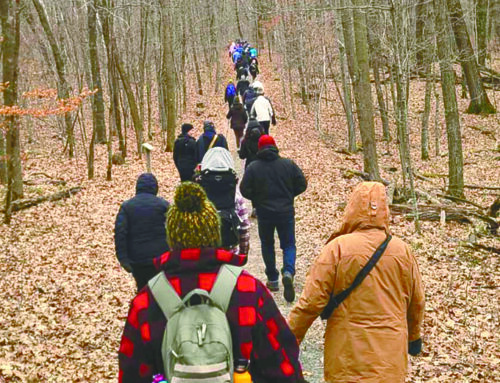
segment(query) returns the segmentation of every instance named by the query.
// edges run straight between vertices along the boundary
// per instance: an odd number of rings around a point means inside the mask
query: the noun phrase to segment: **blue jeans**
[[[274,246],[274,232],[277,230],[281,248],[283,252],[283,265],[282,272],[288,272],[293,276],[295,273],[296,247],[295,240],[295,220],[293,215],[282,217],[261,217],[258,213],[258,230],[261,243],[262,256],[266,267],[265,272],[269,281],[275,281],[279,279],[279,273],[276,267],[276,258]]]

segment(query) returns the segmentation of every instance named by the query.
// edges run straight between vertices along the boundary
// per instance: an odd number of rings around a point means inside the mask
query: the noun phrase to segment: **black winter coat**
[[[196,151],[196,141],[193,137],[188,134],[179,135],[174,144],[173,157],[175,165],[178,170],[180,175],[181,181],[187,181],[191,180],[194,173],[194,170],[197,164]]]
[[[239,131],[243,131],[247,122],[248,118],[247,114],[242,104],[233,104],[233,105],[226,116],[227,119],[231,119],[230,125],[233,130]]]
[[[239,80],[237,84],[237,93],[242,97],[245,92],[249,87],[250,84],[248,80]]]
[[[253,202],[257,210],[257,215],[262,217],[267,216],[282,216],[294,214],[294,198],[305,191],[307,187],[307,182],[302,171],[292,160],[280,157],[276,147],[271,146],[262,149],[257,154],[257,160],[253,161],[246,170],[240,185],[240,189],[243,196]]]
[[[239,159],[246,159],[245,166],[246,170],[250,164],[257,159],[258,147],[258,142],[260,137],[263,133],[261,126],[257,126],[252,128],[248,127],[244,139],[242,140],[239,152]]]
[[[204,132],[198,139],[196,143],[196,157],[197,163],[201,163],[206,152],[207,152],[213,137],[207,136]],[[228,150],[228,144],[226,139],[223,134],[219,134],[212,148],[215,147],[222,147]]]
[[[165,217],[169,204],[162,198],[156,196],[158,189],[157,179],[150,173],[145,173],[138,178],[136,186],[136,196],[122,203],[115,221],[115,246],[117,258],[120,262],[127,261],[133,266],[139,264],[143,265],[152,264],[153,258],[157,257],[169,250],[167,243],[165,225]]]

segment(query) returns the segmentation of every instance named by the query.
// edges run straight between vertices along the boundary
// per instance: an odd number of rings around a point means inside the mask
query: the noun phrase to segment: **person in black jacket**
[[[196,155],[196,140],[187,133],[193,129],[193,125],[184,123],[182,126],[182,133],[179,135],[174,144],[173,157],[175,165],[180,175],[181,181],[189,181],[192,179],[197,162]]]
[[[247,169],[251,162],[257,159],[258,146],[259,138],[263,134],[263,130],[259,123],[256,119],[249,119],[244,139],[242,140],[240,149],[238,153],[240,159],[246,159],[245,165],[245,169]]]
[[[250,84],[249,80],[248,80],[247,76],[242,76],[242,77],[237,83],[237,92],[240,96],[242,98],[245,92],[248,88]]]
[[[168,202],[161,197],[157,197],[158,187],[157,179],[150,173],[144,173],[139,176],[136,185],[136,196],[122,203],[115,221],[115,248],[117,257],[121,265],[127,272],[132,273],[136,282],[138,291],[144,287],[150,279],[156,275],[157,272],[152,260],[169,250],[166,238],[165,223],[165,216],[169,206]]]
[[[237,96],[231,108],[226,116],[227,119],[230,119],[230,128],[234,131],[236,142],[236,147],[238,148],[240,147],[240,143],[248,118],[247,114],[240,101]]]
[[[242,195],[253,202],[257,210],[258,228],[263,258],[266,267],[267,285],[271,291],[279,291],[279,273],[276,267],[274,244],[274,232],[277,231],[283,253],[282,281],[284,288],[284,297],[286,301],[293,302],[295,298],[293,283],[295,272],[296,247],[295,242],[295,223],[294,198],[305,191],[307,187],[307,182],[302,171],[292,160],[280,157],[274,139],[268,135],[262,135],[259,140],[257,158],[246,169],[240,187]]]
[[[227,141],[224,135],[216,133],[214,125],[211,121],[206,120],[204,123],[204,132],[198,139],[196,143],[196,160],[198,164],[201,163],[206,152],[210,149],[214,147],[222,147],[228,149]]]

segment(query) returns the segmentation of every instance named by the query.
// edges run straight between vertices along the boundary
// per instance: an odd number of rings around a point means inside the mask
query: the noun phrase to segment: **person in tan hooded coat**
[[[421,330],[424,308],[424,294],[417,262],[406,243],[397,238],[392,238],[377,264],[363,281],[335,310],[327,321],[325,337],[324,374],[327,383],[366,382],[404,382],[407,369],[407,353],[417,355],[421,350]],[[363,182],[355,188],[347,206],[340,230],[333,234],[310,270],[301,297],[289,315],[289,324],[298,341],[302,341],[308,329],[326,306],[332,293],[337,294],[350,286],[358,273],[389,233],[389,210],[384,186],[376,182]]]

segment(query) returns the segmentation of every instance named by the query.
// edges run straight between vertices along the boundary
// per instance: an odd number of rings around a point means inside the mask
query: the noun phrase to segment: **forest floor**
[[[114,220],[121,202],[133,196],[137,177],[145,168],[144,161],[135,156],[133,139],[129,138],[129,156],[124,166],[113,167],[113,181],[105,181],[106,148],[98,145],[96,153],[96,179],[86,180],[86,160],[80,143],[75,158],[70,160],[65,157],[55,127],[37,120],[30,144],[23,129],[23,162],[25,179],[38,179],[41,171],[56,179],[64,179],[68,186],[83,186],[83,191],[66,200],[47,203],[16,213],[10,226],[0,224],[0,290],[2,294],[0,309],[0,382],[111,382],[117,379],[117,352],[130,301],[136,292],[133,278],[121,269],[115,257],[113,238]],[[498,246],[498,238],[487,236],[484,225],[474,219],[472,224],[421,222],[421,235],[415,232],[414,223],[395,215],[391,223],[392,232],[410,244],[417,257],[424,280],[427,300],[423,332],[424,352],[420,357],[411,358],[407,382],[487,382],[500,381],[498,289],[500,285],[498,256],[488,252],[471,250],[463,244],[472,234],[484,245]],[[309,182],[308,190],[296,200],[296,231],[298,251],[296,287],[300,294],[307,270],[331,233],[339,224],[344,204],[359,179],[345,170],[350,169],[362,170],[362,154],[343,154],[346,132],[342,109],[331,87],[328,105],[322,109],[320,129],[315,129],[315,116],[295,99],[295,119],[292,115],[290,100],[282,97],[282,84],[274,63],[262,56],[260,78],[276,109],[279,123],[271,131],[283,156],[294,159],[303,169]],[[498,186],[499,153],[494,150],[500,134],[499,116],[481,117],[462,114],[462,124],[466,183]],[[409,120],[415,169],[431,181],[417,180],[417,188],[434,195],[442,191],[444,180],[438,175],[447,173],[447,157],[431,155],[429,162],[419,160],[419,130],[423,96],[423,83],[415,81],[411,86],[412,108]],[[179,121],[195,123],[194,136],[200,135],[203,119],[212,119],[221,133],[226,130],[226,106],[223,102],[223,88],[216,94],[205,89],[205,96],[197,96],[191,83],[187,111]],[[317,319],[301,349],[306,378],[311,382],[321,382],[323,323]],[[160,185],[160,194],[171,201],[178,178],[170,153],[163,153],[158,133],[152,142],[156,149],[153,154],[152,166]],[[381,172],[384,179],[396,181],[400,172],[396,142],[382,144],[380,129],[377,125]],[[254,219],[248,269],[258,277],[265,279]],[[495,198],[495,191],[467,189],[465,197],[487,208]],[[26,186],[26,197],[48,194],[63,187],[43,184]],[[445,154],[446,146],[443,117],[439,116],[441,152]],[[292,307],[284,302],[280,294],[274,294],[284,316]],[[196,116],[195,103],[201,100],[206,104],[204,110]],[[228,60],[224,60],[226,78],[234,78]],[[460,100],[460,112],[467,108],[466,100]],[[491,135],[478,132],[477,127],[492,131]],[[493,92],[490,96],[498,109],[500,105]],[[228,134],[231,147],[234,151],[233,135]]]

